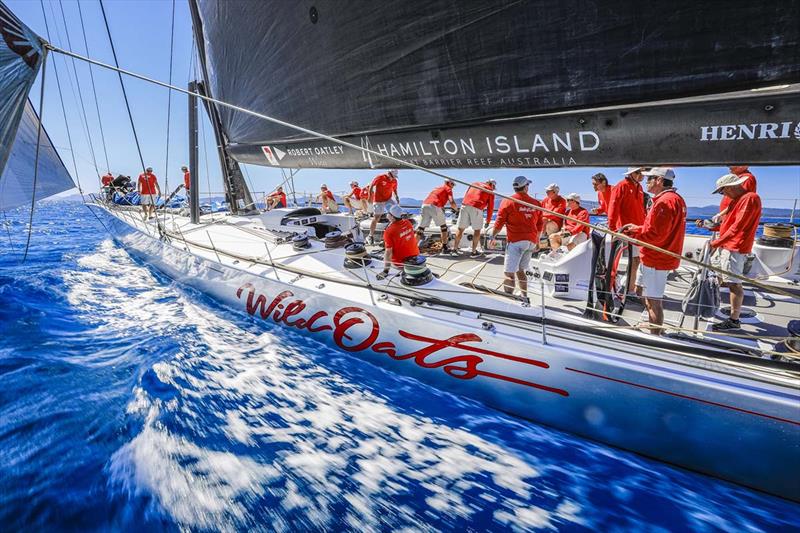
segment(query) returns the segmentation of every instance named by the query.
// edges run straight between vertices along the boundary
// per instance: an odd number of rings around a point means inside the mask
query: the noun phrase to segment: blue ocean
[[[27,210],[12,211],[0,220],[0,484],[0,531],[346,531],[787,531],[800,526],[800,505],[676,468],[527,422],[382,370],[295,333],[236,313],[134,260],[110,239],[82,204],[52,202],[37,206],[28,261],[20,263],[27,229]]]

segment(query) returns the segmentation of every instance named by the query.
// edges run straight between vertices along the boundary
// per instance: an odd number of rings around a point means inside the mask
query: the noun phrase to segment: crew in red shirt
[[[535,207],[541,207],[540,203],[528,194],[530,180],[523,176],[517,176],[514,180],[512,186],[515,192],[510,199],[504,199],[501,203],[495,223],[490,234],[493,243],[498,233],[506,227],[507,245],[504,264],[504,291],[508,294],[513,294],[515,286],[515,276],[521,290],[524,305],[528,305],[526,269],[528,269],[533,252],[538,245],[539,237],[543,228],[542,212]]]
[[[112,174],[109,172],[101,177],[102,190],[104,191],[106,201],[111,202],[113,198],[114,191],[111,185],[114,179]]]
[[[641,184],[644,167],[632,167],[627,169],[622,180],[613,187],[607,208],[608,219],[607,223],[610,230],[616,231],[628,224],[641,225],[644,221],[646,216],[644,194]],[[639,263],[639,247],[632,245],[631,250],[632,275],[628,281],[628,293],[633,292],[635,287]]]
[[[185,165],[181,167],[181,171],[183,172],[183,178],[185,190],[187,191],[187,195],[190,189],[191,181],[191,175],[189,170],[187,166],[186,167]]]
[[[425,229],[433,222],[440,228],[440,236],[442,244],[442,253],[449,253],[449,230],[446,224],[446,219],[444,210],[444,206],[449,203],[454,212],[458,209],[453,196],[453,190],[456,182],[450,179],[446,179],[444,184],[434,189],[429,194],[424,201],[421,207],[421,218],[420,223],[417,229],[417,235],[420,242],[423,238]]]
[[[320,194],[315,198],[315,202],[321,203],[321,211],[326,214],[333,213],[338,213],[339,207],[333,193],[328,188],[326,184],[322,184],[320,188]]]
[[[384,269],[382,273],[378,275],[378,279],[383,279],[389,273],[390,265],[402,268],[403,262],[408,258],[419,255],[419,249],[413,225],[410,220],[403,218],[405,213],[399,205],[393,204],[389,209],[387,216],[389,220],[389,226],[385,229],[383,238],[385,246],[384,263]]]
[[[598,173],[591,177],[593,189],[597,192],[597,197],[599,206],[591,210],[591,214],[596,215],[608,214],[608,207],[611,198],[612,188],[608,183],[607,177],[602,173]]]
[[[730,173],[746,179],[741,184],[745,192],[757,192],[757,181],[754,175],[749,171],[749,167],[745,165],[741,165],[737,166],[728,166]],[[728,212],[728,209],[732,200],[727,196],[724,195],[720,203],[720,212],[711,219],[715,222],[720,222]]]
[[[137,187],[140,198],[140,205],[142,206],[145,219],[155,216],[155,209],[156,197],[161,194],[157,179],[153,172],[151,167],[147,167],[144,173],[139,175]]]
[[[554,234],[550,235],[550,244],[554,255],[560,246],[565,245],[569,252],[576,246],[588,240],[591,229],[587,226],[571,220],[565,220],[562,231]],[[568,208],[565,214],[580,221],[589,223],[590,219],[589,212],[580,205],[581,199],[577,193],[570,193],[567,197],[567,204]]]
[[[718,179],[714,193],[722,193],[729,201],[725,208],[725,213],[718,231],[718,237],[709,243],[714,250],[711,260],[713,266],[739,276],[743,276],[747,254],[751,253],[762,211],[761,200],[757,193],[749,190],[748,185],[752,175],[729,173]],[[713,331],[726,331],[739,329],[741,324],[739,319],[744,296],[741,279],[721,273],[721,283],[729,288],[731,311],[728,319],[712,325]]]
[[[619,230],[636,239],[679,255],[682,253],[685,231],[686,203],[673,186],[675,175],[672,169],[664,167],[657,167],[643,173],[647,178],[648,192],[653,195],[653,203],[642,225],[627,224]],[[663,321],[663,310],[662,299],[665,291],[668,272],[678,267],[680,263],[679,259],[651,249],[642,247],[637,285],[645,299],[645,305],[648,311],[651,334],[661,334]]]
[[[350,215],[367,212],[366,203],[366,199],[363,195],[363,189],[359,187],[358,181],[350,181],[351,192],[344,196],[343,197],[343,202],[348,209]]]
[[[484,226],[483,217],[483,212],[486,208],[485,225],[488,229],[494,210],[494,194],[486,191],[494,191],[496,184],[495,180],[490,179],[485,182],[474,182],[464,196],[457,221],[458,228],[454,246],[454,252],[458,253],[461,241],[465,230],[470,226],[473,231],[471,258],[479,256],[478,247],[481,232]],[[487,190],[482,190],[477,187]]]
[[[399,198],[397,190],[398,184],[398,169],[391,169],[386,173],[376,176],[371,183],[369,187],[369,196],[372,200],[373,218],[371,222],[368,243],[374,244],[374,235],[378,220],[382,215],[388,211],[389,203],[393,197],[399,206]]]
[[[559,193],[559,186],[555,183],[551,183],[545,189],[546,197],[542,200],[541,204],[543,208],[556,213],[565,214],[567,208],[566,201]],[[553,214],[547,213],[543,213],[544,225],[545,232],[548,236],[556,232],[562,227],[563,219]]]
[[[113,176],[109,171],[107,174],[102,176],[101,181],[102,186],[107,187],[105,186],[110,186],[113,181]]]
[[[271,210],[277,208],[285,208],[288,204],[286,195],[283,190],[282,186],[278,186],[275,191],[268,195],[265,202],[267,210]]]

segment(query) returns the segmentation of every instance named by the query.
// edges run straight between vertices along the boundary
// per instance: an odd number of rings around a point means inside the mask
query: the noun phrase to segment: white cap
[[[557,192],[560,190],[558,185],[555,183],[551,183],[545,187],[545,192],[553,190],[553,191]]]
[[[574,192],[567,195],[566,199],[575,201],[579,203],[581,202],[581,198],[579,194]]]
[[[494,179],[489,179],[485,182],[488,184],[490,184],[494,187],[496,187],[496,180]]]
[[[720,193],[722,188],[730,186],[734,186],[743,184],[748,178],[748,176],[738,176],[735,174],[730,173],[722,176],[716,181],[716,187],[712,194]]]
[[[350,182],[350,185],[353,186],[358,186],[358,182],[354,180]]]
[[[675,180],[675,175],[674,171],[670,168],[666,167],[655,167],[647,171],[643,172],[643,176],[650,176],[661,177],[668,180]]]
[[[401,218],[405,213],[405,212],[402,207],[396,204],[392,204],[388,211],[390,215],[391,215],[396,218]]]
[[[387,172],[392,175],[396,178],[398,175],[398,169],[391,169]]]
[[[531,180],[530,180],[524,176],[518,176],[513,179],[512,187],[515,189],[521,189],[531,183]]]
[[[644,167],[628,167],[625,173],[624,172],[624,176],[628,176],[638,171],[642,171]]]
[[[323,183],[320,188],[323,189],[327,189],[327,185]]]

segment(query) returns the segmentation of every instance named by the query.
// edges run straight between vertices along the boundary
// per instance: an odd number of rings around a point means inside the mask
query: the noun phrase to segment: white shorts
[[[577,245],[587,241],[588,237],[585,232],[581,232],[575,235],[572,235],[566,239],[566,245],[572,244]]]
[[[482,230],[484,219],[483,211],[475,207],[466,205],[462,205],[460,209],[457,221],[457,225],[459,229],[465,229],[469,227],[479,231]]]
[[[443,208],[427,204],[422,206],[421,211],[421,221],[418,229],[421,230],[427,228],[432,220],[437,226],[444,226],[446,223],[446,217]]]
[[[719,248],[711,255],[711,265],[734,274],[743,275],[747,255],[742,253],[731,251],[723,248]],[[743,280],[736,278],[717,273],[722,283],[741,284]]]
[[[379,216],[388,212],[389,207],[395,203],[389,199],[389,201],[379,202],[375,202],[371,205],[373,205],[373,211],[374,215]]]
[[[536,246],[532,241],[524,240],[514,242],[507,245],[504,263],[504,273],[511,273],[528,270],[533,252]]]
[[[155,197],[157,197],[153,194],[141,194],[140,197],[140,205],[155,205]]]
[[[638,269],[636,285],[642,288],[642,296],[649,298],[661,298],[664,296],[668,274],[671,270],[660,270],[646,266],[640,263]]]

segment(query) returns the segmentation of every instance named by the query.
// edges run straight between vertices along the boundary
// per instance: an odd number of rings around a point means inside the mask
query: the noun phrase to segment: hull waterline
[[[366,361],[481,402],[508,413],[795,501],[800,501],[800,399],[795,382],[777,382],[756,374],[733,373],[722,363],[709,362],[705,368],[681,362],[681,357],[664,355],[626,342],[609,343],[601,338],[548,329],[546,344],[540,330],[487,321],[484,317],[411,305],[409,301],[393,298],[380,299],[378,293],[269,269],[254,271],[251,265],[217,254],[202,254],[179,241],[166,242],[141,230],[140,225],[93,204],[93,208],[117,242],[134,255],[175,280],[202,291],[234,310],[250,314],[256,320],[295,329]]]

